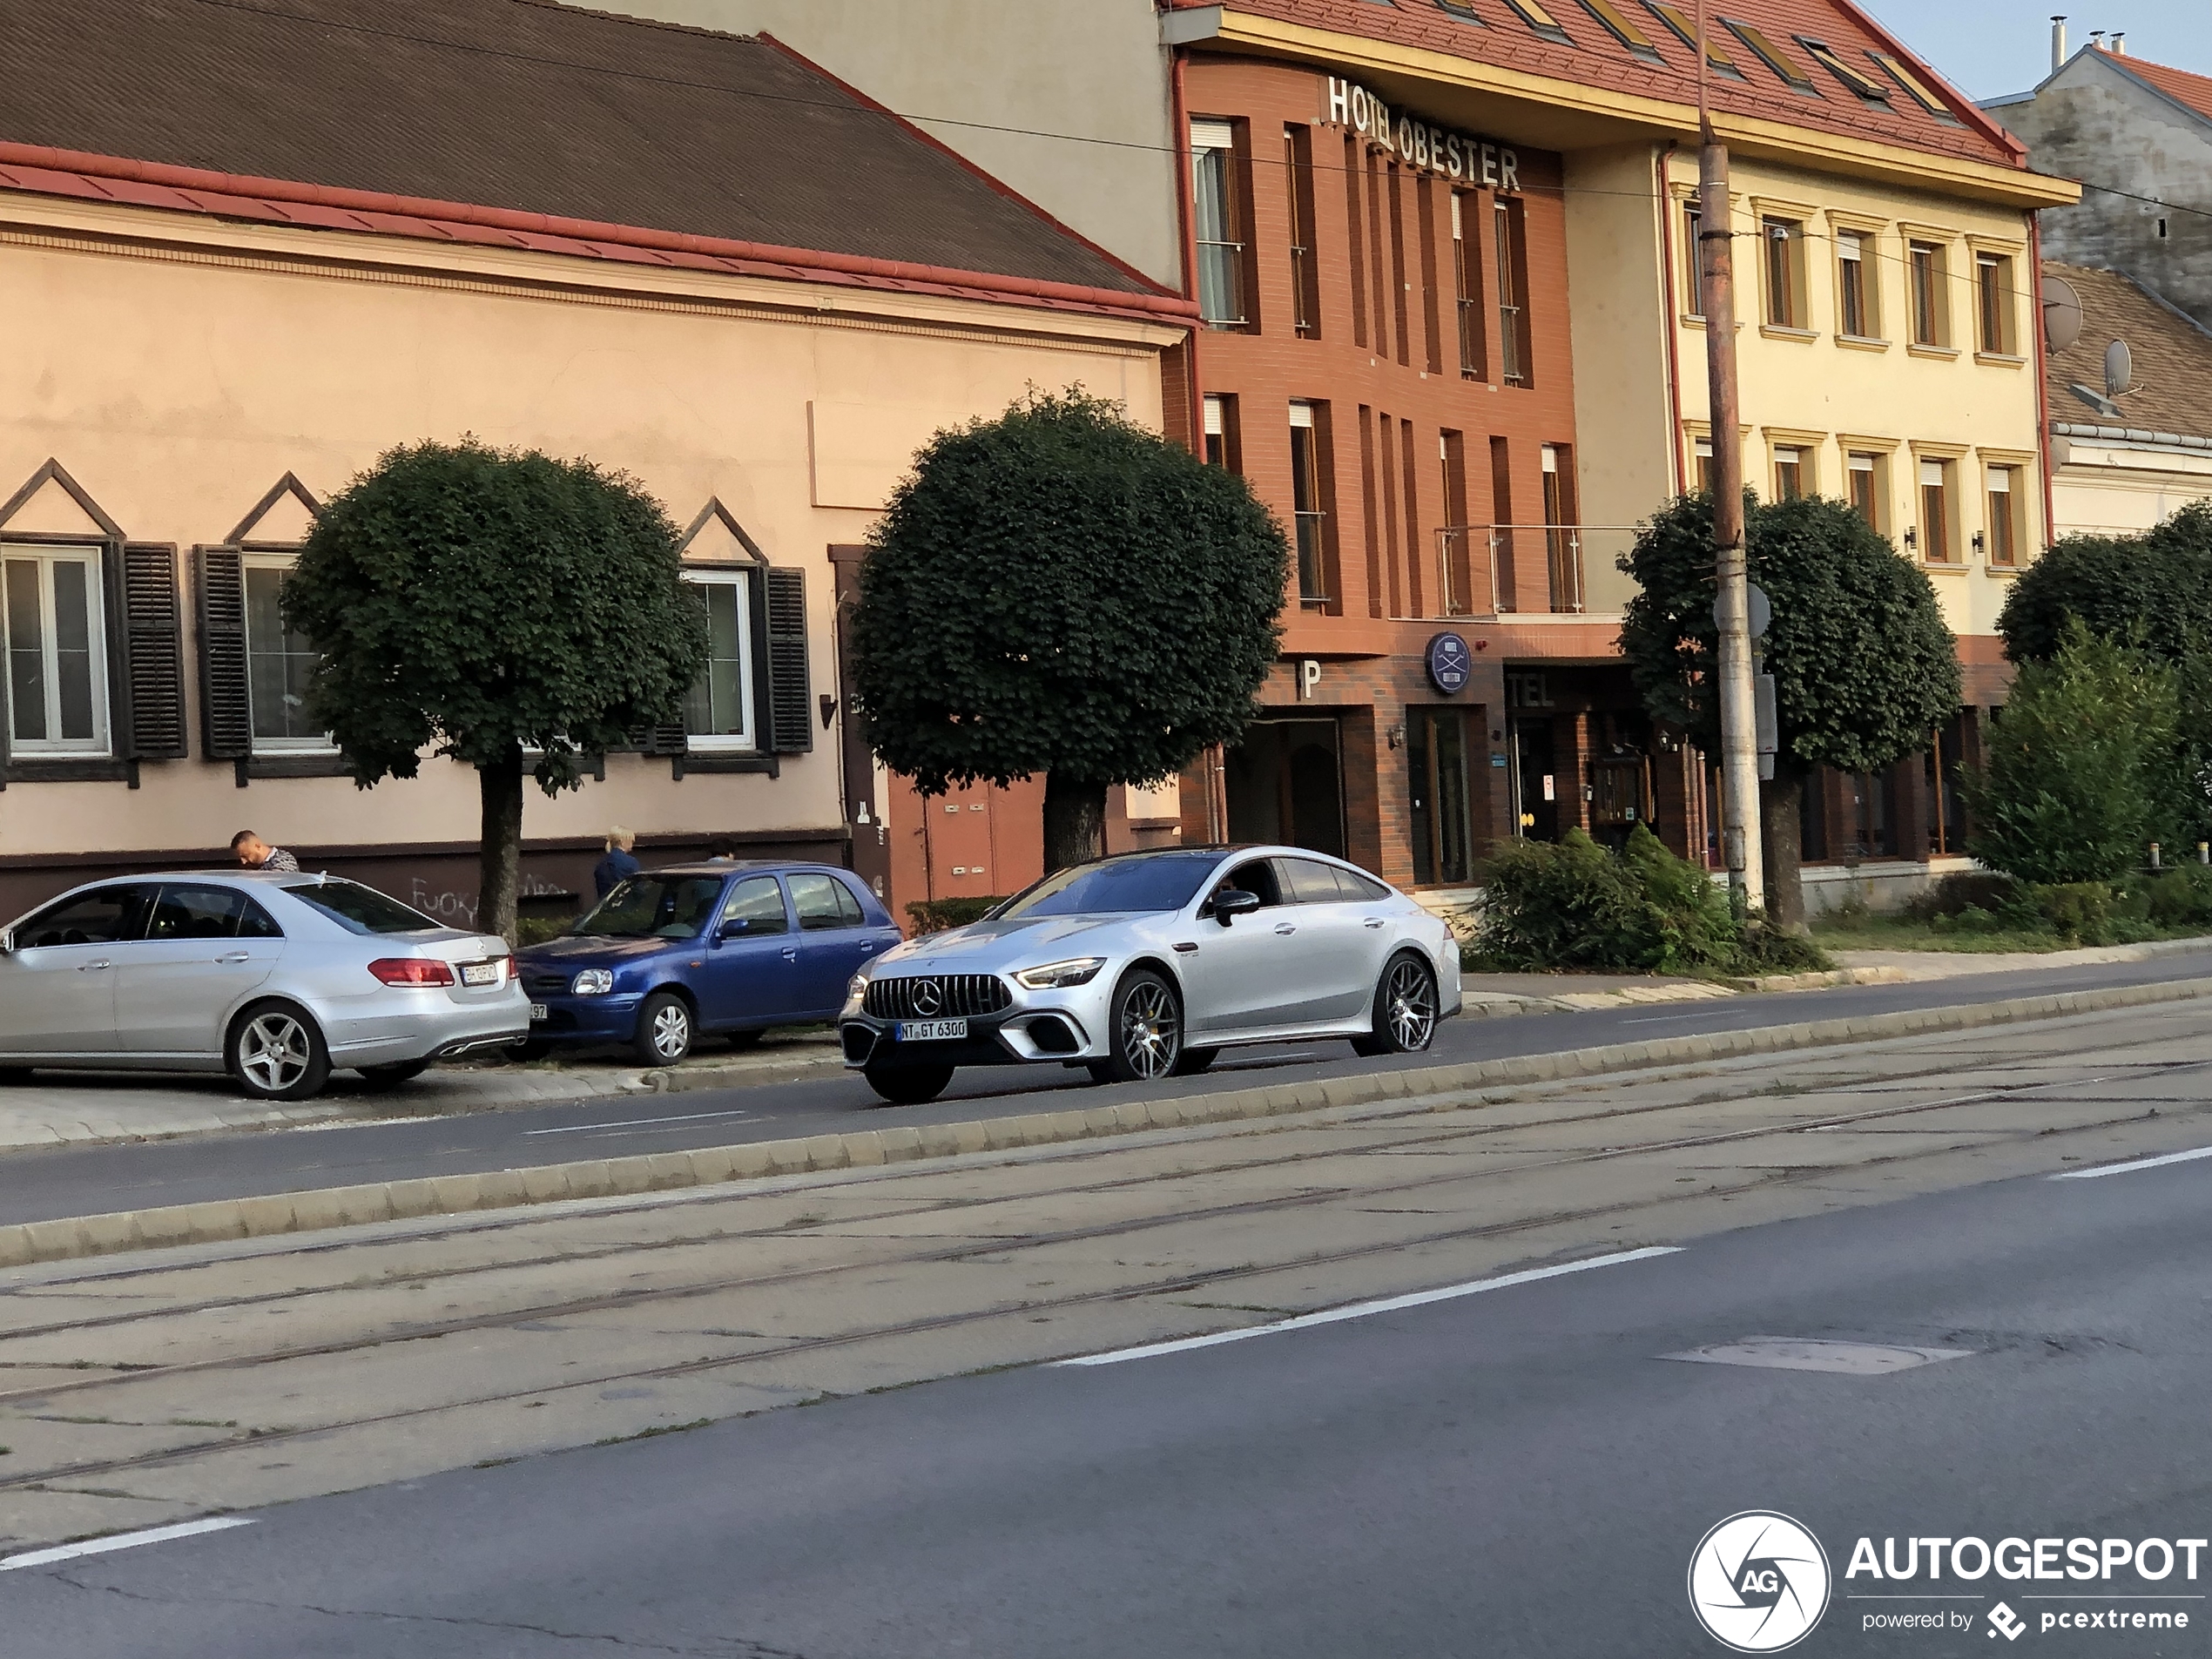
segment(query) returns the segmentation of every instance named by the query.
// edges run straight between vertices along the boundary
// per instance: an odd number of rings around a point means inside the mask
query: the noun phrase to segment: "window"
[[[736,883],[724,906],[718,925],[719,931],[754,936],[782,934],[789,930],[783,900],[777,880],[772,875],[747,878]],[[741,927],[732,927],[732,923],[743,923]]]
[[[1984,354],[2007,355],[2016,354],[2017,341],[2013,322],[2012,260],[2002,256],[1982,253],[1976,260],[1979,348]]]
[[[724,880],[718,876],[685,876],[647,873],[626,878],[570,929],[572,934],[583,937],[696,939],[715,916]]]
[[[1543,445],[1541,452],[1551,610],[1555,613],[1580,612],[1584,607],[1583,578],[1579,536],[1575,527],[1570,451],[1563,446]]]
[[[1954,561],[1953,541],[1955,520],[1952,506],[1952,464],[1948,460],[1923,459],[1919,465],[1922,517],[1919,527],[1922,557],[1929,563],[1946,563]]]
[[[1889,91],[1879,83],[1852,67],[1825,43],[1802,35],[1794,37],[1804,50],[1861,99],[1870,104],[1888,107]]]
[[[833,930],[860,926],[864,919],[857,900],[840,880],[825,873],[801,873],[786,878],[801,931]]]
[[[1407,726],[1411,821],[1414,879],[1416,885],[1460,884],[1473,880],[1474,842],[1467,718],[1460,710],[1409,709]]]
[[[1292,483],[1298,563],[1298,594],[1301,604],[1317,608],[1328,603],[1324,508],[1321,496],[1323,469],[1313,404],[1293,401],[1290,409]]]
[[[1525,23],[1539,37],[1563,44],[1572,44],[1572,39],[1553,17],[1541,0],[1504,0],[1504,3]]]
[[[1780,447],[1774,451],[1775,496],[1776,501],[1791,501],[1800,499],[1808,494],[1809,455],[1807,451],[1799,447]]]
[[[1312,129],[1305,125],[1285,127],[1285,175],[1289,190],[1291,285],[1295,332],[1301,338],[1319,338],[1320,333],[1318,263],[1313,250],[1314,199]]]
[[[1696,28],[1692,17],[1680,6],[1664,0],[1645,0],[1646,5],[1683,44],[1695,51],[1696,44]],[[1716,30],[1709,28],[1706,36],[1706,56],[1708,66],[1714,71],[1733,78],[1743,78],[1730,58],[1716,41]]]
[[[1934,244],[1915,241],[1908,246],[1908,265],[1912,304],[1912,344],[1939,348],[1947,346],[1947,310],[1943,286],[1946,277],[1944,250]]]
[[[1702,206],[1697,197],[1690,197],[1683,204],[1683,314],[1703,319],[1703,279]]]
[[[1525,281],[1524,216],[1521,202],[1499,199],[1494,203],[1501,381],[1508,385],[1524,386],[1528,383],[1527,319],[1522,296]]]
[[[1777,45],[1752,24],[1723,19],[1725,25],[1791,90],[1808,96],[1819,96],[1809,77]]]
[[[1925,111],[1946,125],[1959,125],[1957,119],[1939,98],[1915,74],[1896,57],[1880,51],[1869,51],[1868,57],[1887,73],[1910,98]]]
[[[1480,261],[1476,242],[1467,235],[1464,212],[1469,199],[1466,193],[1454,192],[1451,199],[1453,248],[1454,262],[1458,347],[1461,378],[1477,381],[1486,378],[1483,354]]]
[[[1468,519],[1465,434],[1446,429],[1440,434],[1440,483],[1445,526],[1440,536],[1440,612],[1447,617],[1471,615],[1474,612],[1472,530]]]
[[[688,697],[684,719],[689,748],[699,752],[755,748],[751,639],[750,573],[739,571],[688,571],[684,579],[696,587],[707,614],[709,642],[706,668]]]
[[[0,550],[0,636],[4,636],[10,737],[16,752],[24,755],[105,754],[109,752],[107,674],[99,550],[82,548],[42,550],[19,545]]]
[[[1287,858],[1276,860],[1280,878],[1292,904],[1335,904],[1358,899],[1359,895],[1342,882],[1337,867],[1314,860]]]
[[[1190,132],[1200,309],[1203,320],[1212,327],[1241,327],[1247,322],[1242,271],[1245,251],[1241,209],[1235,188],[1233,130],[1230,123],[1214,120],[1193,120]]]
[[[153,889],[135,886],[120,886],[99,889],[64,900],[14,928],[16,949],[24,950],[75,945],[129,942],[142,939]]]
[[[1844,337],[1871,339],[1878,337],[1878,321],[1874,310],[1875,288],[1868,260],[1870,238],[1861,232],[1838,232],[1836,243],[1838,258],[1838,333]]]
[[[256,938],[280,938],[280,931],[259,905],[236,889],[214,887],[170,886],[163,887],[146,936],[152,940]]]
[[[441,930],[444,925],[373,888],[344,880],[318,880],[284,883],[281,891],[354,934],[368,936]]]
[[[1069,867],[1049,876],[999,908],[995,919],[1012,920],[1116,914],[1154,914],[1179,911],[1194,900],[1221,858],[1218,851],[1190,851],[1114,860]]]
[[[1807,327],[1803,267],[1804,227],[1800,221],[1769,217],[1761,220],[1767,322],[1773,327],[1800,330]]]
[[[1582,6],[1634,56],[1651,63],[1664,62],[1644,31],[1613,0],[1581,0]]]
[[[1869,525],[1878,531],[1884,529],[1881,504],[1884,458],[1877,453],[1853,451],[1847,457],[1849,502]]]
[[[2020,535],[2018,514],[2022,492],[2017,488],[2020,469],[2010,465],[1989,467],[1986,475],[1988,522],[1987,559],[1992,566],[2008,568],[2017,565]]]
[[[285,626],[280,601],[293,561],[289,555],[248,555],[244,562],[248,702],[252,721],[253,745],[257,752],[331,752],[335,749],[326,732],[315,728],[307,717],[305,698],[317,655],[306,638]]]
[[[1204,400],[1204,461],[1241,475],[1242,463],[1238,398],[1233,395],[1208,395]]]

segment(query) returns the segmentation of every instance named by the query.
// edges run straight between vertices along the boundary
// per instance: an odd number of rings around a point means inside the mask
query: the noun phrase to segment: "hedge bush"
[[[962,926],[979,921],[991,909],[1006,900],[1004,895],[995,896],[953,897],[909,903],[905,907],[915,937]]]

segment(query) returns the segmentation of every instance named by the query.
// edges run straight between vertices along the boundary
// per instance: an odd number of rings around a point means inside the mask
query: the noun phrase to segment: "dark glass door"
[[[1456,710],[1412,709],[1408,712],[1409,782],[1415,885],[1456,885],[1472,880],[1472,822],[1466,713]]]

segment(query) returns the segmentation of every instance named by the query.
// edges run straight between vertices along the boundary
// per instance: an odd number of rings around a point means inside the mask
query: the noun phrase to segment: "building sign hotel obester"
[[[1395,114],[1383,100],[1348,79],[1327,77],[1325,125],[1349,129],[1406,164],[1457,180],[1508,192],[1520,191],[1517,155],[1514,149]]]

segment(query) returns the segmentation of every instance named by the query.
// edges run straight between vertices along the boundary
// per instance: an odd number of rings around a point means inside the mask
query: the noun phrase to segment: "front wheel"
[[[1171,1075],[1183,1054],[1183,1012],[1174,988],[1155,972],[1139,968],[1127,974],[1116,988],[1110,1007],[1110,1053],[1104,1062],[1109,1080],[1118,1082],[1152,1081]]]
[[[255,1099],[290,1101],[312,1097],[324,1087],[331,1069],[325,1040],[314,1022],[303,1010],[287,1004],[266,1003],[250,1008],[234,1022],[226,1042],[226,1068],[243,1094]]]
[[[415,1061],[359,1068],[359,1075],[370,1089],[379,1090],[397,1087],[421,1075],[431,1064],[430,1059],[425,1058]]]
[[[880,1097],[892,1104],[910,1105],[925,1103],[937,1097],[951,1082],[955,1069],[952,1065],[872,1064],[863,1069],[866,1080]]]
[[[631,1047],[636,1056],[648,1067],[666,1067],[677,1065],[689,1055],[693,1042],[694,1027],[691,1008],[682,997],[664,990],[648,997],[640,1008]]]
[[[1370,1034],[1352,1040],[1356,1053],[1372,1056],[1426,1051],[1434,1037],[1440,1004],[1435,975],[1426,962],[1410,954],[1393,958],[1386,966],[1374,993]]]

